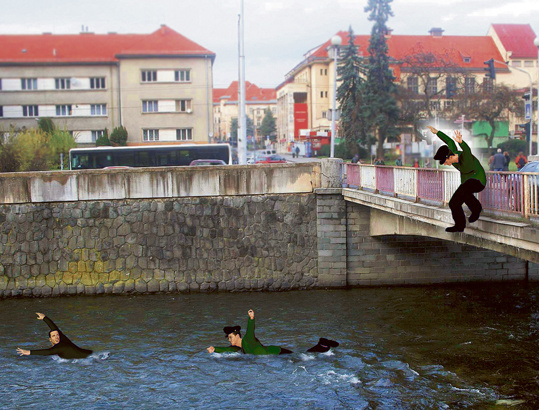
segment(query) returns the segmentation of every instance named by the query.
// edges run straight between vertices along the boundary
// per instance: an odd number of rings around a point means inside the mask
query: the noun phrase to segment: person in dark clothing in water
[[[78,347],[67,338],[54,323],[54,322],[42,313],[37,313],[37,320],[42,320],[50,327],[49,336],[49,340],[53,346],[51,348],[38,350],[28,350],[17,348],[17,353],[21,355],[57,355],[61,358],[66,359],[74,359],[85,358],[92,354],[92,350],[83,349]]]
[[[265,346],[255,337],[255,326],[254,311],[249,309],[248,313],[249,317],[246,334],[242,339],[241,334],[241,326],[225,327],[223,330],[230,343],[230,346],[224,347],[216,347],[210,346],[207,350],[209,353],[240,352],[247,354],[264,355],[278,355],[294,353],[287,349],[277,346]],[[335,347],[340,346],[338,342],[330,340],[321,337],[318,343],[306,352],[325,352],[329,351],[331,347]]]

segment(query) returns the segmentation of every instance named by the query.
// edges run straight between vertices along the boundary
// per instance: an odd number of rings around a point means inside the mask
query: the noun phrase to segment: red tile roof
[[[536,59],[538,55],[538,50],[534,43],[536,35],[529,24],[492,24],[492,27],[497,34],[507,52],[512,52],[511,58],[532,58]]]
[[[0,35],[0,63],[73,63],[82,62],[115,62],[120,58],[140,55],[195,56],[202,56],[206,55],[214,58],[215,54],[166,26],[162,25],[159,29],[150,34],[102,34],[84,33],[73,35],[55,35],[51,34],[31,35]]]
[[[385,39],[387,40],[389,56],[398,61],[402,61],[407,56],[416,53],[420,50],[424,52],[433,52],[447,54],[452,57],[453,62],[457,65],[463,68],[481,69],[485,68],[484,61],[494,57],[495,60],[504,61],[491,36],[443,36],[421,35],[392,35]],[[368,57],[368,48],[370,35],[359,35],[355,37],[355,43],[359,48],[359,52]],[[310,55],[309,58],[328,58],[328,48],[331,43],[330,39]],[[348,45],[348,32],[341,31],[337,33],[342,39],[341,45]],[[470,57],[470,62],[465,62],[464,57]],[[497,65],[498,68],[506,68],[503,64]]]
[[[246,81],[245,86],[246,102],[251,104],[256,103],[266,104],[270,102],[276,102],[276,90],[272,88],[260,88],[254,84]],[[222,98],[226,98],[229,103],[238,103],[238,97],[239,81],[233,81],[227,89],[219,88],[214,88],[213,93],[213,103],[219,103]]]

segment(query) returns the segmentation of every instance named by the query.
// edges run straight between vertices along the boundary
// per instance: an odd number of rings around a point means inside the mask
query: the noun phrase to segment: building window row
[[[192,101],[189,99],[184,99],[180,100],[142,100],[142,112],[145,113],[190,113],[192,112]]]
[[[156,129],[143,129],[143,141],[145,142],[160,141],[160,136],[162,141],[170,141],[174,140],[174,134],[176,141],[193,141],[193,128],[181,128],[179,129],[166,129],[162,130]]]
[[[60,78],[8,78],[0,79],[0,90],[5,91],[18,91],[41,90],[45,91],[54,90],[89,90],[106,89],[106,78],[104,77],[78,78],[62,77]]]
[[[187,83],[191,82],[191,69],[180,69],[176,70],[141,70],[141,82],[145,83],[166,82],[164,83],[175,82]]]
[[[95,116],[107,116],[107,104],[78,105],[68,104],[63,104],[59,105],[35,105],[3,106],[0,116],[7,118],[36,117],[42,116],[47,117],[52,117],[56,116],[60,117],[67,116],[88,117]]]
[[[457,79],[454,77],[447,77],[445,86],[446,98],[454,98],[457,87]],[[419,81],[418,77],[412,77],[406,77],[406,87],[412,94],[419,95]],[[464,90],[466,94],[471,94],[476,92],[476,81],[474,77],[466,77],[464,85]],[[429,78],[427,81],[427,95],[434,95],[438,93],[438,78]],[[483,85],[485,91],[492,91],[493,84],[492,79],[484,78]]]

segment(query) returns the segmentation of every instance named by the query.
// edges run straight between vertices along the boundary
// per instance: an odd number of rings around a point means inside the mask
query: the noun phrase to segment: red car
[[[263,163],[285,163],[287,162],[285,158],[279,155],[275,154],[274,155],[264,156],[257,157],[255,162],[256,164]]]

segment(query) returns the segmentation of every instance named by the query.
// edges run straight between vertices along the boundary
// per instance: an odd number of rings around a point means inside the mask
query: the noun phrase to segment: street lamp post
[[[337,59],[339,46],[342,41],[341,36],[336,35],[331,38],[331,44],[333,49],[334,59],[334,72],[333,95],[333,107],[332,111],[331,134],[330,157],[334,159],[335,135],[335,130],[336,110],[337,78]]]
[[[538,76],[537,93],[538,91],[537,100],[537,142],[536,140],[537,147],[537,155],[539,155],[539,37],[536,37],[534,41],[535,46],[538,48],[537,70]],[[530,121],[530,129],[532,129],[533,117],[532,115],[532,119]],[[532,105],[532,97],[530,94],[530,102]]]

